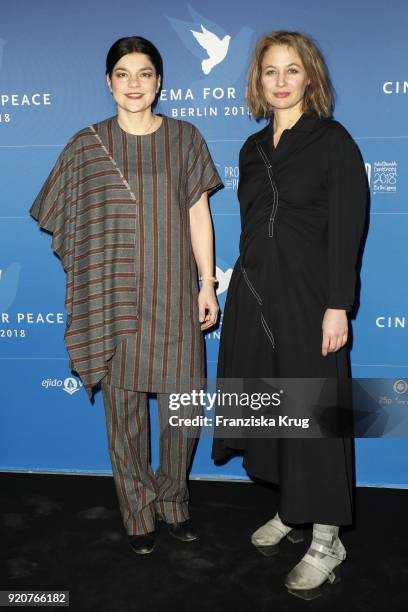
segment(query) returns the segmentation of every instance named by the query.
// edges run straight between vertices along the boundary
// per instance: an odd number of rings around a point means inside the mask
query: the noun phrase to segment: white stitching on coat
[[[262,305],[262,300],[258,293],[256,291],[251,282],[250,282],[248,277],[246,271],[242,265],[241,266],[241,270],[243,274],[245,280],[248,286],[255,297],[259,304],[260,305]]]
[[[255,141],[258,150],[264,162],[267,169],[268,176],[273,192],[274,196],[271,214],[269,218],[269,222],[268,233],[269,237],[273,237],[274,221],[278,207],[278,200],[279,196],[277,188],[275,183],[272,177],[273,173],[272,166],[267,156],[257,141]]]
[[[275,347],[275,343],[273,335],[261,311],[261,321],[265,331],[269,338],[273,346],[274,347]]]
[[[262,305],[262,299],[257,292],[250,281],[247,275],[245,268],[244,268],[241,263],[240,267],[245,281],[247,285],[257,301],[260,307]],[[266,334],[272,345],[275,349],[275,344],[274,337],[271,330],[268,325],[263,315],[262,311],[260,311],[260,316],[262,325]]]

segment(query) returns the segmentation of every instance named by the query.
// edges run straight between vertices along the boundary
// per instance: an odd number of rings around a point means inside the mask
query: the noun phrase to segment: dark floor
[[[249,543],[250,534],[276,512],[276,491],[259,484],[191,481],[191,513],[201,537],[196,543],[182,543],[171,538],[160,524],[158,543],[153,553],[145,556],[136,555],[128,545],[117,506],[113,478],[107,477],[0,473],[1,534],[0,557],[5,566],[0,575],[0,590],[70,590],[71,610],[96,610],[104,612],[185,611],[249,612],[314,609],[318,611],[343,612],[408,610],[408,491],[383,489],[358,489],[356,503],[356,527],[342,531],[342,539],[349,555],[343,566],[343,581],[335,586],[329,586],[323,596],[311,602],[306,602],[289,595],[283,585],[284,576],[300,559],[309,545],[309,540],[296,546],[284,540],[278,558],[265,558]]]

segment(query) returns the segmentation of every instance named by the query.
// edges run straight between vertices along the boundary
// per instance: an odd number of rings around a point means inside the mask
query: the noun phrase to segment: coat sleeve
[[[194,205],[205,191],[211,192],[218,187],[223,185],[210,154],[205,140],[197,128],[192,126],[191,140],[188,155],[187,180],[187,193],[188,207]]]
[[[356,271],[360,247],[366,220],[368,197],[367,179],[364,164],[358,147],[346,130],[339,123],[335,122],[330,134],[329,153],[328,196],[328,255],[329,287],[327,308],[351,310],[355,301]]]
[[[73,249],[75,227],[75,209],[73,193],[73,170],[74,160],[69,142],[59,156],[53,168],[29,210],[30,215],[37,221],[39,226],[52,234],[52,248],[62,262],[65,272],[70,268]]]

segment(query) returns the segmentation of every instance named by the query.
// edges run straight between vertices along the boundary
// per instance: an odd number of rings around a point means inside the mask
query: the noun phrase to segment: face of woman
[[[154,66],[148,56],[142,53],[134,52],[123,56],[115,65],[110,78],[107,74],[107,79],[108,85],[119,108],[132,113],[135,113],[149,109],[154,101],[160,86],[160,78],[156,73]]]
[[[300,109],[306,88],[310,81],[302,62],[297,52],[292,47],[281,45],[273,45],[265,52],[262,63],[261,81],[265,98],[266,100],[274,110],[283,109],[289,109],[297,107]]]

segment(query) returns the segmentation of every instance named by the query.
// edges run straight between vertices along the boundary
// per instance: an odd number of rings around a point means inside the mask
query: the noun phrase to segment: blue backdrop
[[[184,3],[156,0],[150,11],[143,2],[123,0],[117,8],[108,0],[36,0],[3,3],[0,25],[0,409],[0,469],[110,473],[103,409],[100,393],[92,406],[78,379],[72,376],[63,342],[65,277],[60,263],[50,250],[50,236],[39,230],[27,211],[61,150],[71,135],[86,125],[115,114],[115,107],[105,84],[104,63],[107,50],[117,38],[138,33],[156,43],[165,60],[164,88],[158,111],[194,122],[205,136],[226,187],[212,198],[211,205],[215,225],[220,307],[224,305],[227,286],[237,252],[240,226],[236,193],[238,178],[238,153],[244,138],[261,127],[247,115],[244,96],[246,70],[255,39],[271,29],[301,30],[317,40],[325,54],[337,93],[336,118],[346,126],[358,143],[365,159],[372,197],[371,220],[362,269],[361,306],[354,326],[353,376],[386,379],[380,396],[393,402],[397,380],[408,376],[407,338],[407,255],[405,245],[408,234],[408,173],[404,172],[408,162],[406,39],[408,15],[405,1],[356,0],[286,0],[284,4],[262,0],[237,4],[235,0]],[[392,437],[380,439],[361,439],[356,442],[357,480],[360,485],[408,487],[408,439]],[[200,31],[202,26],[219,36],[231,35],[227,56],[207,76],[200,65],[206,54],[190,31]],[[238,458],[218,468],[210,460],[210,439],[201,439],[193,467],[193,475],[241,478],[246,477]],[[215,374],[219,330],[206,335],[209,377]],[[408,392],[400,385],[399,399],[408,400]],[[157,444],[152,451],[156,462]]]

